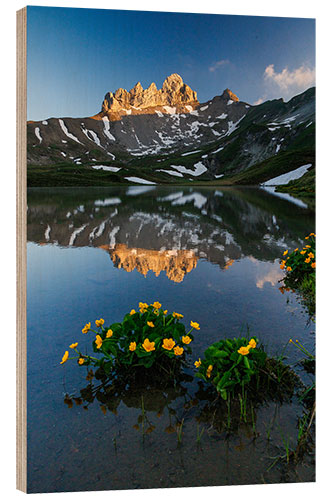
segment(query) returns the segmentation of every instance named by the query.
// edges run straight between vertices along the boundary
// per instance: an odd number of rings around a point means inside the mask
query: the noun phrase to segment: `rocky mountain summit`
[[[139,81],[129,92],[125,89],[121,88],[117,89],[114,93],[108,92],[103,100],[101,112],[93,117],[97,119],[107,115],[111,119],[116,119],[122,115],[129,114],[129,111],[137,114],[151,112],[153,113],[155,109],[163,106],[176,107],[177,112],[188,111],[187,106],[191,106],[191,110],[199,105],[197,98],[197,93],[184,83],[180,75],[175,73],[167,77],[164,82],[161,89],[157,89],[155,82],[151,83],[147,89],[144,89]]]

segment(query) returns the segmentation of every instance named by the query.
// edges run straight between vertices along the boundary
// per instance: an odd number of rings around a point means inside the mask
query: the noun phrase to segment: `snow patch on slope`
[[[124,178],[130,182],[141,184],[156,184],[155,182],[149,181],[148,180],[133,176],[131,177],[126,177]]]
[[[42,142],[42,138],[40,134],[40,130],[39,127],[36,127],[35,130],[35,134],[38,139],[39,139],[40,143]]]
[[[288,184],[291,180],[295,180],[298,179],[303,176],[312,165],[313,164],[306,164],[296,169],[276,177],[269,180],[261,184],[263,186],[272,186],[283,185]]]
[[[63,120],[61,119],[58,120],[61,128],[65,135],[76,142],[80,144],[82,144],[77,138],[77,137],[70,133],[67,128]]]
[[[114,136],[110,133],[110,122],[107,116],[104,116],[102,119],[104,123],[104,133],[110,140],[114,141],[116,140]]]
[[[170,167],[175,169],[182,173],[188,174],[194,176],[199,176],[203,174],[203,173],[207,171],[207,168],[203,165],[204,164],[200,161],[193,165],[194,169],[195,170],[191,170],[183,166],[177,165],[170,165]]]

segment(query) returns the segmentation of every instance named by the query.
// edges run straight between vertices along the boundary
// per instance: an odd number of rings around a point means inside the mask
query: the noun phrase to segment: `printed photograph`
[[[37,493],[315,482],[315,364],[316,279],[315,173],[315,19],[28,6],[27,11],[27,439],[28,493]]]

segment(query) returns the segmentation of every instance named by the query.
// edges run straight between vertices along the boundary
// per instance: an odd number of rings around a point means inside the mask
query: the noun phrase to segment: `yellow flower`
[[[284,254],[283,252],[283,256],[286,256],[288,254],[288,250],[285,250]]]
[[[111,338],[113,334],[113,333],[112,329],[109,329],[106,334],[106,338]]]
[[[182,336],[182,340],[183,344],[188,344],[192,341],[191,336],[190,338],[187,334],[186,336]]]
[[[101,327],[104,323],[104,319],[101,318],[100,320],[96,320],[95,323],[97,327]]]
[[[280,264],[280,269],[284,269],[285,265],[285,261],[282,261],[281,266]]]
[[[156,309],[160,309],[162,305],[157,301],[156,301],[151,305]]]
[[[194,362],[195,367],[198,368],[201,366],[201,360],[199,357],[199,360]]]
[[[133,309],[130,311],[130,315],[134,315],[136,313],[135,309]]]
[[[291,272],[292,270],[293,269],[289,266],[286,268],[287,272]]]
[[[168,310],[165,310],[163,312],[165,316],[167,314]]]
[[[139,302],[140,313],[143,314],[147,312],[148,307],[149,307],[147,303],[145,303]]]
[[[249,349],[248,345],[247,347],[242,346],[237,352],[240,354],[244,356],[245,355],[249,354]]]
[[[69,355],[69,352],[67,351],[65,351],[64,356],[63,354],[62,361],[59,363],[61,364],[65,363],[68,359]]]
[[[81,365],[85,362],[84,357],[83,359],[82,357],[78,359],[78,364]]]
[[[305,248],[311,248],[311,246],[310,245],[306,245]]]
[[[199,324],[196,322],[191,321],[190,323],[191,327],[197,330],[200,330]]]
[[[154,328],[155,326],[153,322],[149,321],[148,320],[147,324],[149,327]]]
[[[314,254],[311,252],[309,252],[308,256],[311,260],[312,259],[314,258]]]
[[[249,342],[248,347],[252,348],[256,348],[256,344],[257,345],[256,341],[252,338]]]
[[[86,324],[82,330],[82,333],[86,333],[90,330],[91,324],[90,322]]]
[[[309,236],[317,237],[316,236],[316,234],[314,233],[310,233]]]
[[[136,349],[136,342],[131,342],[129,346],[129,350],[131,351],[135,351]]]
[[[73,349],[75,349],[78,345],[77,341],[76,343],[71,344],[69,347]]]
[[[154,312],[154,314],[158,316],[159,314],[159,310],[156,309],[152,312]]]
[[[182,347],[176,346],[174,349],[174,354],[177,356],[182,355],[184,351],[184,348]]]
[[[306,252],[306,250],[304,250],[299,253],[302,255],[304,255]]]
[[[307,258],[307,260],[306,258],[304,262],[306,263],[309,263],[311,259],[310,258]]]
[[[102,339],[100,335],[96,335],[96,339],[95,341],[97,349],[100,349],[102,345],[103,340]]]
[[[179,319],[183,318],[183,315],[179,313],[173,312],[173,317],[177,319]]]
[[[309,239],[309,236],[306,236],[305,238],[306,240]]]
[[[316,268],[316,264],[314,261],[312,264],[311,262],[311,267],[314,268]]]
[[[150,352],[155,350],[155,342],[150,342],[148,338],[146,338],[143,343],[142,346],[146,352]]]
[[[209,378],[211,377],[211,373],[213,369],[213,365],[209,365],[206,372],[206,377]]]
[[[163,341],[162,348],[166,349],[171,351],[173,349],[175,345],[175,341],[171,338],[168,339],[164,338]]]

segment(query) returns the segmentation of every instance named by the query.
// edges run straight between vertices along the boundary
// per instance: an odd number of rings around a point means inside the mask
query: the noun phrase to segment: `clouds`
[[[216,70],[222,66],[229,64],[231,62],[227,59],[223,59],[216,62],[211,66],[209,67],[209,71],[211,72],[215,72]]]
[[[303,64],[294,70],[290,70],[286,66],[280,73],[275,70],[274,64],[270,64],[265,68],[260,85],[264,87],[260,98],[259,98],[252,104],[258,105],[269,99],[283,98],[286,102],[296,95],[315,85],[315,69]]]
[[[275,70],[274,64],[270,64],[265,69],[263,76],[266,93],[270,98],[277,98],[282,97],[286,100],[288,100],[294,96],[304,91],[308,88],[315,85],[315,69],[304,64],[293,70],[289,70],[286,66],[280,73]],[[255,104],[259,104],[262,99],[261,97]]]
[[[253,105],[257,105],[261,104],[267,100],[267,99],[266,95],[265,95],[261,97],[254,102]]]
[[[274,68],[274,64],[270,64],[270,65],[266,67],[264,74],[264,78],[267,82],[276,84],[283,92],[289,91],[292,89],[300,91],[303,91],[307,88],[315,85],[315,72],[314,68],[310,68],[304,65],[301,66],[293,71],[289,71],[287,67],[283,69],[280,73],[277,73]]]

